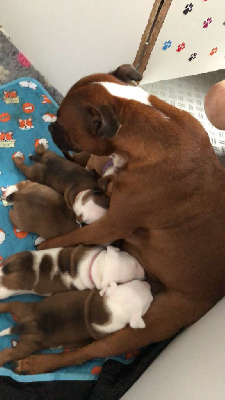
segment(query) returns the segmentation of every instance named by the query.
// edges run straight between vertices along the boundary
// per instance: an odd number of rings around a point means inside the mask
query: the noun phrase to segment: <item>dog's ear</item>
[[[104,135],[105,137],[110,139],[114,137],[119,129],[121,125],[112,107],[108,105],[103,105],[99,107],[89,106],[88,107],[88,111],[91,117],[92,124],[91,131],[92,135],[100,136]]]
[[[107,192],[109,184],[113,179],[115,177],[112,175],[108,175],[104,176],[99,179],[98,180],[98,184],[101,189],[103,192]]]
[[[120,66],[116,69],[116,70],[110,73],[112,75],[119,79],[123,82],[125,83],[129,83],[132,81],[138,82],[142,80],[143,76],[131,65],[129,64],[125,64]]]
[[[84,315],[86,327],[90,334],[93,339],[97,340],[107,335],[101,331],[101,325],[107,324],[111,319],[111,313],[106,307],[104,298],[100,295],[98,289],[92,289],[86,300],[84,310]]]
[[[103,193],[103,192],[99,187],[95,187],[91,189],[92,193],[95,195],[102,195]]]

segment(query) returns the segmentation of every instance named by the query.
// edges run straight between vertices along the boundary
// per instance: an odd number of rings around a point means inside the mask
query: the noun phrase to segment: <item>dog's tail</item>
[[[18,324],[12,327],[4,329],[5,330],[0,331],[0,337],[6,336],[12,334],[16,334],[20,335],[24,333],[25,331],[25,325],[22,323],[18,323]]]

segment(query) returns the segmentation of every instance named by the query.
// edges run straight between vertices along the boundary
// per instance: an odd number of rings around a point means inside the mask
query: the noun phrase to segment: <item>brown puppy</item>
[[[9,213],[11,222],[18,228],[24,231],[35,233],[44,238],[49,239],[59,235],[64,234],[75,229],[79,228],[74,212],[68,208],[62,195],[47,186],[28,181],[23,181],[6,189],[5,194],[7,202],[13,203],[13,208]],[[12,194],[8,194],[10,190]]]
[[[40,145],[35,148],[36,155],[30,157],[30,159],[36,161],[33,165],[27,166],[23,161],[21,157],[14,157],[13,161],[16,165],[24,174],[28,178],[39,183],[44,184],[54,189],[59,193],[63,194],[68,207],[76,213],[78,223],[91,223],[105,214],[109,206],[109,199],[98,186],[97,180],[86,170],[78,164],[70,162],[62,157],[51,151],[46,151],[42,145]],[[79,201],[77,201],[79,196]]]
[[[13,160],[16,165],[27,178],[37,182],[51,187],[64,196],[65,191],[68,195],[72,190],[74,199],[78,192],[88,188],[96,188],[97,184],[96,179],[86,170],[78,164],[71,162],[51,151],[45,150],[44,145],[38,145],[35,149],[36,155],[30,155],[30,159],[36,161],[33,165],[29,166],[26,165],[21,157],[14,157]]]
[[[62,154],[70,161],[75,162],[81,166],[86,168],[90,173],[98,179],[98,184],[101,189],[110,197],[112,189],[112,184],[115,170],[112,157],[104,156],[98,156],[89,154],[88,152],[82,151],[79,153],[75,153],[71,154],[66,151]]]
[[[100,156],[91,155],[88,161],[87,166],[87,170],[90,171],[96,171],[99,176],[103,176],[106,171],[107,168],[113,165],[113,161],[111,157],[105,156],[100,157]]]
[[[101,322],[106,323],[110,316],[104,306],[104,300],[95,292],[96,299],[98,307],[98,311],[94,313],[90,313],[89,306],[91,306],[90,300],[94,303],[93,294],[90,289],[83,291],[75,291],[64,293],[58,293],[37,303],[28,303],[16,301],[7,303],[0,303],[0,313],[4,313],[9,312],[14,316],[18,324],[12,328],[8,328],[0,333],[0,337],[14,332],[20,335],[20,339],[16,347],[4,349],[0,354],[0,364],[1,366],[7,362],[14,360],[22,359],[41,349],[61,346],[64,347],[78,347],[83,346],[93,341],[95,337],[94,333],[97,335],[91,327],[90,321],[97,323]],[[21,372],[18,367],[17,372]]]
[[[8,335],[12,333],[16,333],[20,334],[20,339],[16,347],[3,350],[0,354],[0,366],[10,361],[14,360],[23,359],[33,353],[44,348],[63,346],[78,347],[83,346],[98,338],[103,337],[129,324],[135,331],[144,328],[145,324],[142,318],[151,304],[152,298],[148,282],[143,282],[135,280],[108,289],[102,298],[96,290],[73,291],[65,293],[57,293],[39,302],[35,303],[13,302],[0,304],[0,313],[11,312],[19,324],[13,327],[5,329],[0,332],[0,336]],[[23,371],[29,368],[29,359],[27,364],[26,360],[21,360],[18,365],[17,372]],[[31,368],[30,373],[34,373]]]
[[[114,162],[112,157],[102,156],[97,156],[92,154],[87,164],[87,170],[88,170],[93,173],[93,172],[97,174],[98,178],[98,184],[101,189],[110,197],[111,195],[114,176],[116,172],[114,165]]]
[[[127,86],[110,74],[96,74],[82,79],[71,89],[59,108],[57,121],[49,126],[53,138],[60,148],[80,149],[99,155],[118,154],[117,162],[120,168],[114,178],[109,211],[103,218],[93,224],[45,243],[39,247],[67,246],[78,243],[99,243],[124,238],[124,249],[134,256],[144,268],[151,282],[158,282],[161,287],[145,317],[146,328],[135,333],[128,327],[97,342],[95,346],[91,344],[62,357],[65,363],[81,363],[95,357],[106,357],[125,352],[170,337],[183,328],[195,322],[221,299],[225,293],[225,171],[215,155],[206,132],[198,121],[189,114],[176,108],[137,88]],[[52,368],[58,363],[57,357],[52,356],[49,362]],[[39,361],[44,364],[49,361],[46,355]]]

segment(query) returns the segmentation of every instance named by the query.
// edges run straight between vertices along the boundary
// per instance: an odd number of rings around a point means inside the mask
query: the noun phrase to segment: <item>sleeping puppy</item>
[[[107,194],[107,196],[111,197],[113,181],[116,170],[114,154],[109,157],[107,156],[97,156],[92,154],[89,159],[87,164],[86,169],[92,173],[96,174],[98,177],[98,184],[101,189]]]
[[[102,298],[96,290],[72,291],[68,293],[59,293],[49,297],[39,302],[32,303],[18,302],[0,303],[0,313],[11,312],[17,322],[16,326],[6,329],[0,332],[0,336],[16,333],[20,335],[20,339],[16,347],[3,350],[0,354],[0,366],[10,361],[23,359],[35,352],[45,348],[49,348],[61,346],[66,347],[81,347],[100,337],[105,336],[124,327],[128,324],[133,328],[144,328],[145,324],[142,318],[148,309],[152,300],[149,283],[134,280],[114,288],[110,288]],[[17,372],[22,372],[24,360],[22,360],[18,363]]]
[[[0,271],[0,299],[23,293],[33,293],[48,296],[54,293],[76,289],[80,290],[96,288],[103,291],[100,293],[103,295],[108,287],[114,283],[122,283],[130,281],[134,279],[144,279],[144,270],[134,257],[123,251],[111,246],[106,247],[78,245],[74,247],[64,249],[58,248],[40,251],[25,251],[12,255],[5,260]]]
[[[18,228],[24,231],[35,233],[44,238],[49,239],[61,234],[69,232],[75,229],[79,228],[74,213],[68,208],[62,195],[51,188],[34,182],[27,181],[23,181],[8,187],[4,192],[4,197],[8,203],[13,204],[13,208],[9,213],[11,222]]]
[[[27,178],[31,180],[48,186],[54,189],[59,193],[63,195],[68,207],[76,213],[78,223],[90,224],[105,215],[109,207],[109,199],[98,186],[98,184],[96,180],[89,172],[79,165],[71,162],[51,151],[46,151],[42,145],[40,145],[35,148],[36,155],[31,155],[29,159],[36,161],[32,166],[26,166],[21,157],[15,156],[13,160],[16,165]],[[79,205],[75,204],[79,196]]]

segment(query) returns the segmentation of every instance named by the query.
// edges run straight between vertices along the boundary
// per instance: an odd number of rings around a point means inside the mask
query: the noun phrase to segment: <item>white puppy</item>
[[[110,333],[123,328],[128,324],[133,328],[145,328],[145,323],[142,318],[147,311],[153,299],[149,283],[137,280],[133,280],[133,281],[119,285],[115,284],[111,285],[105,293],[104,298],[107,309],[111,312],[111,320],[104,325],[92,324],[92,327],[99,332],[106,333]]]

